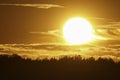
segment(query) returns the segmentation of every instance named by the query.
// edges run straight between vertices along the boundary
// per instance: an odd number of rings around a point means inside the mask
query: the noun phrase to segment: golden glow
[[[67,21],[64,26],[63,30],[63,34],[65,39],[68,43],[73,45],[84,44],[89,42],[93,40],[94,36],[94,32],[93,34],[94,31],[91,25],[86,19],[77,17],[75,18],[73,18]]]

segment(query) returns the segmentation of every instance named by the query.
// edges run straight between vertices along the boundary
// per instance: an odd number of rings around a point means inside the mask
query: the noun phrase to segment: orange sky
[[[97,33],[98,34],[102,36],[108,36],[106,37],[116,38],[116,34],[117,36],[119,34],[119,30],[120,22],[119,23],[120,17],[120,9],[119,11],[120,4],[119,0],[74,0],[29,0],[3,0],[1,1],[0,2],[0,37],[1,37],[0,41],[1,45],[3,43],[47,43],[51,42],[54,43],[58,42],[62,43],[63,41],[64,40],[60,37],[61,35],[61,30],[65,21],[69,18],[76,16],[85,17],[85,18],[89,18],[90,20],[93,24],[96,29]],[[102,33],[100,33],[100,30],[104,31],[105,35]],[[52,34],[49,32],[53,32]],[[113,28],[112,29],[112,30],[109,29]],[[58,35],[53,35],[56,34]],[[49,38],[49,42],[48,40]]]
[[[109,57],[114,58],[120,60],[120,55],[119,57],[120,49],[120,40],[119,36],[120,32],[120,2],[119,0],[0,0],[0,54],[11,54],[16,53],[20,55],[34,56],[35,57],[48,55],[51,56],[56,56],[66,54],[64,55],[75,54],[73,53],[82,55],[81,54],[89,56],[94,56]],[[64,45],[64,41],[62,33],[62,29],[64,24],[69,18],[76,17],[76,16],[83,17],[89,20],[90,22],[93,26],[95,30],[95,34],[101,37],[103,37],[107,39],[108,40],[97,40],[97,41],[93,43],[87,44],[84,46],[83,45],[77,46],[72,46]],[[43,53],[45,54],[40,54]]]

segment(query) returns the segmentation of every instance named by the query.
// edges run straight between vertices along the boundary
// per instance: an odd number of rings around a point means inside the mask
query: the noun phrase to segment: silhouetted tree
[[[96,60],[92,57],[88,59],[82,59],[81,56],[68,57],[68,56],[63,57],[58,60],[54,59],[56,58],[51,58],[50,60],[46,58],[47,59],[39,60],[40,59],[33,60],[29,59],[25,59],[15,54],[11,56],[5,55],[0,55],[0,80],[119,80],[120,78],[120,62],[116,63],[111,59],[106,59],[100,58],[97,60]]]

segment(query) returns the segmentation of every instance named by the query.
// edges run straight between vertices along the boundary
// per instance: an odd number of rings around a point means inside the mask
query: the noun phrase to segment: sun
[[[75,17],[76,18],[72,18],[67,21],[64,25],[63,30],[63,34],[64,38],[67,42],[68,43],[72,45],[87,44],[85,43],[91,42],[94,38],[94,30],[92,26],[87,20],[83,18]]]

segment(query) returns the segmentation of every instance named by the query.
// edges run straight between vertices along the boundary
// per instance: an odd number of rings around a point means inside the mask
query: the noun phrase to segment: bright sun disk
[[[93,40],[94,36],[94,29],[93,29],[91,24],[85,19],[84,18],[80,18],[76,17],[78,18],[73,18],[69,20],[64,24],[63,33],[65,39],[68,43],[73,45],[84,44],[89,42]]]

